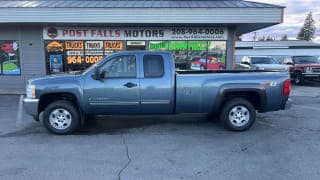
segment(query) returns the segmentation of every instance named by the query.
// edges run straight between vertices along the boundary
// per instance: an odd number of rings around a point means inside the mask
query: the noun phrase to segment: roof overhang
[[[277,24],[282,23],[283,19],[283,7],[276,7],[272,8],[0,8],[0,23],[39,23],[43,24],[54,23],[87,24],[168,24],[176,25],[179,24],[200,24],[214,26],[218,25],[223,26],[234,26],[237,30],[237,35],[253,31]]]

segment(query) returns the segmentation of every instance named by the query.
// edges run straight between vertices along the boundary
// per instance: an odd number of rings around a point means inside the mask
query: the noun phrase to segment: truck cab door
[[[169,114],[174,112],[174,103],[175,99],[174,96],[175,88],[174,84],[175,72],[173,65],[173,58],[167,54],[163,53],[158,53],[152,52],[150,53],[142,54],[141,57],[140,70],[140,77],[142,77],[140,81],[141,97],[141,112],[144,114]]]
[[[139,68],[136,56],[132,55],[120,55],[112,58],[107,61],[99,67],[100,73],[105,75],[97,80],[93,79],[90,75],[86,77],[86,80],[84,84],[84,100],[86,103],[86,111],[92,114],[136,114],[140,113],[140,81],[137,77],[137,72],[139,72]]]

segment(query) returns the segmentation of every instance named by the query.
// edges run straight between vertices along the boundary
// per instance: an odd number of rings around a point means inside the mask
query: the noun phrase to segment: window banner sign
[[[63,72],[62,56],[62,54],[54,54],[56,55],[51,55],[49,56],[50,64],[50,72],[53,73],[58,73]]]
[[[43,38],[46,40],[135,40],[133,41],[140,40],[227,40],[228,36],[228,29],[225,27],[184,27],[179,27],[44,27],[43,32]]]

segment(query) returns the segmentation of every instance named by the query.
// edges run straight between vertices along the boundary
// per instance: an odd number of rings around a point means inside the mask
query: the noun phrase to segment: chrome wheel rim
[[[249,122],[250,118],[250,113],[248,109],[244,106],[239,105],[232,108],[229,113],[229,120],[233,126],[240,127],[245,125]]]
[[[68,110],[64,109],[55,109],[50,113],[49,120],[52,127],[59,130],[64,130],[70,127],[72,121],[72,117],[70,112]]]
[[[202,66],[200,66],[200,70],[204,70],[206,69]]]

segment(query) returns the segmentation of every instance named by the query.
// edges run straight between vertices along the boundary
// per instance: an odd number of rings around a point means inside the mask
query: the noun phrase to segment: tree
[[[283,41],[287,41],[288,39],[288,37],[286,33],[281,39]]]
[[[312,16],[312,12],[310,12],[307,16],[305,20],[304,24],[297,36],[297,39],[300,40],[312,41],[313,38],[314,40],[315,32],[316,32],[315,21]]]
[[[264,35],[263,37],[259,38],[258,37],[258,41],[265,41],[266,39]]]
[[[272,36],[268,36],[266,39],[266,41],[275,41],[275,38],[271,37]]]
[[[237,41],[243,41],[243,40],[241,36],[237,36]]]

